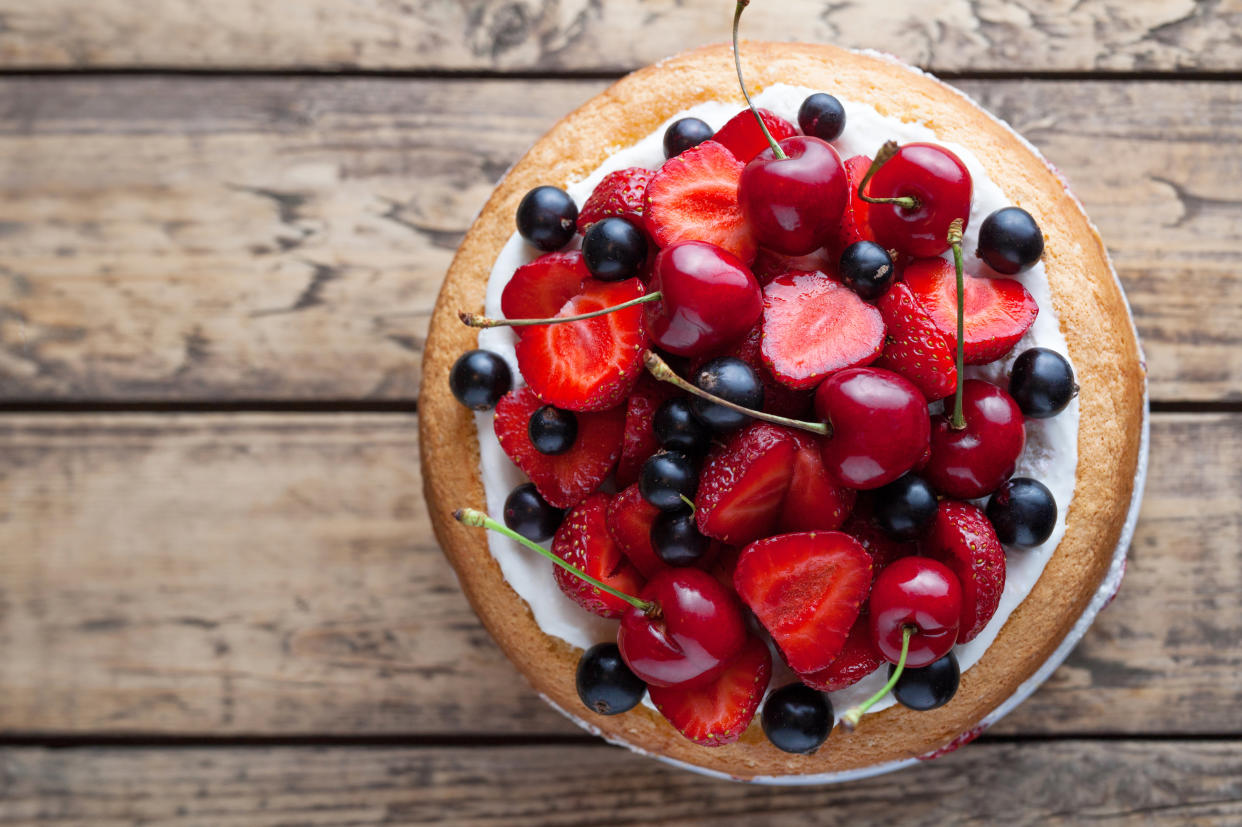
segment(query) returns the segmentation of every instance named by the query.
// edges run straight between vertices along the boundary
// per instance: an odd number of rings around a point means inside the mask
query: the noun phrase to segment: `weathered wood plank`
[[[561,0],[493,0],[405,4],[373,0],[311,0],[291,9],[257,0],[218,0],[207,14],[193,0],[39,0],[0,0],[0,62],[9,67],[124,67],[538,71],[622,71],[697,45],[728,40],[731,4],[709,0]],[[905,0],[880,4],[856,0],[828,4],[811,0],[791,0],[769,8],[757,3],[746,21],[747,37],[781,40],[799,39],[886,50],[937,70],[1235,70],[1242,55],[1242,10],[1230,2],[1087,0],[1054,2],[973,0],[933,3]]]
[[[0,419],[0,664],[0,733],[313,734],[565,734],[578,732],[524,686],[473,616],[432,539],[420,489],[414,416],[241,415],[155,415],[9,416]],[[997,730],[1010,733],[1242,733],[1236,686],[1242,654],[1231,642],[1242,637],[1242,570],[1235,552],[1242,542],[1242,416],[1161,415],[1155,418],[1153,473],[1125,588],[1065,667]]]
[[[602,87],[602,82],[211,79],[19,79],[0,80],[0,394],[8,400],[414,398],[427,316],[453,249],[501,173],[551,122]],[[962,85],[1033,138],[1065,170],[1113,249],[1146,342],[1155,400],[1242,399],[1242,315],[1232,263],[1242,254],[1241,199],[1220,189],[1242,173],[1242,86],[1216,83],[1094,83],[990,81]]]
[[[460,825],[683,824],[750,825],[761,812],[763,825],[1064,823],[1229,824],[1242,819],[1242,752],[1237,741],[1065,742],[1044,743],[981,743],[900,773],[834,787],[767,788],[702,778],[608,746],[556,746],[479,749],[100,749],[66,750],[16,749],[0,754],[0,824],[27,824],[42,819],[65,825],[159,824],[263,827],[267,825],[447,824]]]

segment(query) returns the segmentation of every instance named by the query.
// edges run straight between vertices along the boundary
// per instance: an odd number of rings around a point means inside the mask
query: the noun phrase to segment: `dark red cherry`
[[[1025,443],[1025,429],[1023,416],[1015,401],[1001,388],[984,380],[968,379],[963,386],[963,413],[966,427],[958,430],[952,428],[948,412],[934,417],[931,426],[931,453],[928,463],[921,473],[940,494],[959,499],[972,499],[985,496],[1000,487],[1012,474]]]
[[[891,663],[897,663],[901,655],[904,627],[910,626],[914,628],[905,665],[914,668],[924,667],[936,661],[948,653],[956,641],[961,612],[962,592],[959,580],[947,566],[931,558],[914,556],[897,559],[881,571],[873,584],[869,600],[869,620],[873,637],[882,655]]]
[[[948,249],[947,235],[952,221],[962,219],[964,229],[969,217],[972,194],[972,178],[964,163],[953,153],[941,146],[927,143],[910,143],[903,146],[872,175],[867,193],[868,200],[887,198],[913,199],[913,206],[893,203],[872,203],[868,216],[876,241],[885,248],[917,257],[939,256]]]
[[[760,245],[787,255],[805,255],[825,245],[835,233],[847,202],[849,185],[843,162],[835,148],[821,139],[810,136],[793,136],[780,142],[779,147],[786,157],[780,158],[770,146],[748,163],[742,173],[738,193],[742,211]]]
[[[747,333],[762,313],[762,291],[752,273],[738,258],[722,248],[701,241],[686,241],[666,247],[656,258],[650,290],[662,293],[660,300],[647,305],[645,313],[646,325],[654,343],[667,351],[684,356],[696,356],[710,353]]]

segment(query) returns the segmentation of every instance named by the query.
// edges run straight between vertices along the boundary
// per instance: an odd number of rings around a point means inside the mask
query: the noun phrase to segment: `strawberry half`
[[[671,384],[657,381],[645,373],[639,379],[626,403],[625,427],[621,454],[615,474],[616,483],[621,488],[637,481],[643,464],[648,458],[659,450],[660,446],[653,429],[653,419],[656,409],[677,392]]]
[[[964,360],[966,364],[986,364],[1007,354],[1032,324],[1038,314],[1038,305],[1023,285],[1014,279],[965,276],[964,310]],[[954,265],[942,258],[916,259],[904,269],[904,280],[918,303],[941,332],[952,348],[956,348],[957,338],[956,278]]]
[[[658,556],[651,543],[650,534],[652,523],[660,511],[641,496],[638,486],[634,484],[617,493],[608,505],[606,520],[609,532],[629,560],[645,578],[650,578],[667,566]]]
[[[813,673],[798,675],[803,683],[816,690],[829,692],[843,689],[856,683],[863,678],[871,674],[884,663],[884,657],[873,640],[867,616],[863,613],[852,627],[841,651],[827,668]]]
[[[702,468],[696,500],[696,521],[701,533],[729,544],[740,545],[770,534],[781,512],[781,505],[792,478],[792,463],[797,447],[792,430],[762,422],[754,422],[731,435],[726,443],[713,448]]]
[[[736,742],[750,725],[767,690],[771,677],[771,656],[766,643],[751,634],[742,649],[715,680],[708,684],[691,688],[649,686],[652,701],[661,714],[683,735],[696,744],[707,747],[721,746]]]
[[[1004,550],[984,512],[969,503],[942,499],[934,524],[922,544],[923,552],[947,565],[957,576],[962,586],[962,612],[957,642],[964,643],[973,639],[979,634],[994,615],[1003,592],[1006,575],[1006,559]]]
[[[885,323],[887,331],[884,349],[874,364],[895,372],[909,379],[929,401],[941,399],[955,392],[957,378],[955,349],[916,300],[908,285],[904,283],[896,283],[878,300],[877,305]]]
[[[765,286],[778,276],[801,271],[817,271],[832,274],[836,273],[839,256],[834,260],[824,248],[803,256],[789,256],[761,247],[751,268],[753,274],[761,286]]]
[[[764,150],[769,148],[768,142],[750,110],[744,109],[733,117],[714,135],[713,140],[721,144],[733,154],[735,158],[744,164],[753,159]],[[760,108],[757,111],[774,140],[778,143],[784,139],[798,134],[794,125],[768,110]]]
[[[590,274],[585,265],[582,253],[577,251],[544,254],[529,263],[517,268],[501,295],[501,310],[506,319],[541,319],[555,316],[565,304],[581,292]],[[526,328],[519,326],[511,328],[520,337]]]
[[[534,411],[544,404],[529,387],[520,387],[503,396],[495,408],[494,430],[502,448],[506,454],[531,480],[542,497],[550,504],[558,508],[570,508],[596,489],[610,473],[620,454],[625,413],[620,408],[596,413],[577,414],[578,436],[569,451],[556,455],[545,455],[536,450],[529,437],[529,420]]]
[[[828,375],[843,369],[869,364],[877,358],[884,344],[885,328],[880,312],[847,288],[820,272],[794,272],[777,277],[764,288],[761,352],[764,364],[781,383],[796,389],[806,390],[814,388]]]
[[[840,255],[848,245],[864,240],[874,241],[875,237],[869,225],[869,215],[870,205],[859,197],[859,185],[872,163],[872,159],[866,155],[853,156],[844,162],[850,193],[836,239],[829,245],[835,259],[839,259]]]
[[[613,407],[629,393],[641,372],[641,354],[648,342],[643,321],[643,307],[638,305],[586,320],[527,327],[517,341],[515,348],[519,368],[534,392],[547,403],[572,411],[597,411]],[[588,278],[579,293],[563,305],[555,317],[572,316],[611,307],[642,296],[645,290],[638,278],[612,283]]]
[[[738,189],[744,165],[717,141],[708,140],[666,161],[651,179],[646,191],[644,221],[650,237],[662,248],[681,241],[696,240],[710,243],[727,250],[746,264],[754,259],[757,247],[752,231],[742,214],[738,199]]]
[[[872,579],[872,559],[856,540],[841,532],[830,531],[780,535],[755,542],[744,549],[736,565],[734,583],[739,597],[752,610],[780,648],[791,668],[798,673],[813,673],[827,668],[841,651],[869,593]]]
[[[607,529],[606,514],[610,498],[607,494],[596,493],[589,496],[571,510],[554,536],[551,551],[560,558],[608,585],[630,595],[637,595],[645,583],[644,579],[623,553]],[[631,607],[628,603],[599,589],[558,566],[554,571],[555,581],[565,594],[590,613],[607,618],[617,618]]]
[[[808,435],[794,434],[797,450],[793,462],[790,485],[783,502],[777,525],[779,532],[829,531],[841,528],[853,509],[858,492],[839,485],[829,476],[824,468],[818,443]]]
[[[584,233],[592,223],[609,216],[622,216],[637,219],[640,224],[644,209],[644,196],[653,171],[640,167],[633,167],[615,171],[605,175],[589,196],[579,212],[576,225],[579,233]]]

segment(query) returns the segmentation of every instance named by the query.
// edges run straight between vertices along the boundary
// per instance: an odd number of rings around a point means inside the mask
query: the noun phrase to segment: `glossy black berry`
[[[647,502],[663,511],[675,511],[685,507],[682,495],[693,502],[698,483],[698,476],[695,464],[685,453],[663,450],[647,459],[641,468],[638,485],[640,493]]]
[[[876,490],[873,502],[873,516],[878,526],[892,539],[900,541],[914,541],[930,526],[938,511],[938,501],[934,490],[928,482],[914,474],[908,474]]]
[[[579,697],[587,708],[601,715],[615,715],[628,711],[641,702],[646,691],[646,684],[632,672],[622,659],[618,646],[614,643],[601,643],[593,646],[585,652],[579,662],[576,673],[576,686]]]
[[[537,542],[542,542],[552,537],[563,520],[565,512],[548,504],[538,492],[533,484],[525,483],[514,488],[507,497],[503,509],[503,519],[506,526],[530,540]]]
[[[451,392],[460,403],[473,410],[489,410],[512,388],[512,376],[509,366],[502,357],[491,351],[476,349],[465,353],[453,364],[449,379]]]
[[[1022,477],[1013,477],[989,497],[986,508],[986,514],[993,526],[1000,541],[1005,544],[1028,547],[1040,545],[1048,540],[1054,529],[1058,512],[1055,500],[1050,490],[1038,480]]]
[[[942,658],[922,668],[905,668],[892,691],[897,701],[907,708],[919,711],[927,711],[946,705],[954,696],[960,683],[960,670],[955,654],[951,651]],[[896,666],[890,664],[888,673],[890,678]]]
[[[695,455],[705,453],[710,443],[710,432],[694,414],[689,399],[678,397],[663,402],[653,415],[653,430],[657,440],[666,449]]]
[[[763,387],[754,370],[743,361],[734,357],[719,357],[705,363],[694,372],[691,380],[697,387],[723,399],[753,410],[761,410],[764,399]],[[692,410],[701,421],[714,430],[725,431],[740,427],[751,418],[747,415],[695,396],[691,400]]]
[[[638,276],[646,260],[648,249],[648,242],[645,233],[629,220],[615,215],[595,221],[584,234],[582,248],[584,262],[589,272],[597,278],[606,281],[618,281]]]
[[[842,282],[865,300],[873,300],[885,294],[893,283],[895,272],[891,256],[881,245],[870,241],[859,241],[848,246],[840,256],[839,271]]]
[[[798,123],[803,133],[828,141],[836,140],[842,133],[845,127],[846,115],[843,105],[837,98],[826,93],[815,93],[806,98],[800,107],[798,114]]]
[[[565,453],[572,448],[577,438],[578,426],[576,415],[570,411],[560,409],[550,405],[543,405],[532,414],[528,424],[528,435],[536,450],[545,455],[553,455]]]
[[[1005,207],[994,212],[985,219],[980,228],[977,255],[993,269],[1003,274],[1012,275],[1030,268],[1040,259],[1044,248],[1044,240],[1042,232],[1032,216],[1026,211],[1018,207]]]
[[[1009,392],[1025,416],[1033,418],[1048,418],[1061,412],[1078,392],[1073,370],[1067,359],[1055,351],[1036,346],[1025,351],[1017,357],[1012,367],[1009,384]]]
[[[519,234],[529,243],[542,251],[549,252],[563,248],[575,235],[578,209],[571,197],[564,191],[555,187],[545,185],[534,188],[525,195],[517,208],[516,221]]]
[[[654,518],[650,532],[650,539],[654,549],[663,562],[671,566],[686,566],[696,564],[709,549],[710,541],[699,532],[693,513],[688,508],[681,511],[662,512]]]
[[[832,706],[826,695],[799,683],[793,683],[776,690],[770,694],[764,705],[761,716],[762,728],[770,742],[779,749],[788,753],[807,754],[815,752],[827,739],[834,722]]]
[[[666,130],[663,137],[663,146],[666,158],[671,158],[713,137],[714,131],[707,123],[697,118],[689,117],[680,119],[672,123]]]

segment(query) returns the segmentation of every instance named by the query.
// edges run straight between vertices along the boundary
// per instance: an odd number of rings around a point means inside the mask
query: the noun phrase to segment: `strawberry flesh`
[[[682,241],[697,240],[720,246],[747,264],[754,259],[757,247],[751,228],[743,216],[738,199],[738,189],[744,165],[719,143],[709,140],[670,159],[655,173],[647,187],[645,199],[644,222],[651,239],[662,248]]]
[[[744,109],[733,117],[714,135],[713,140],[724,146],[743,164],[748,163],[770,146],[750,109]],[[778,143],[784,139],[798,134],[794,125],[768,110],[759,108],[758,112],[773,139]]]
[[[649,686],[652,701],[661,714],[683,735],[696,744],[707,747],[716,747],[736,742],[750,725],[767,690],[771,677],[771,656],[766,643],[751,634],[742,649],[711,683],[690,688]]]
[[[884,657],[873,640],[867,615],[863,613],[852,627],[841,651],[827,668],[816,672],[798,675],[803,683],[816,690],[829,692],[844,689],[876,671],[884,663]]]
[[[647,186],[654,172],[643,167],[631,167],[608,173],[597,185],[579,212],[576,225],[579,233],[585,233],[591,224],[605,217],[616,216],[632,218],[640,224],[644,209],[644,198]]]
[[[964,643],[974,639],[983,629],[995,613],[1004,589],[1006,574],[1006,559],[1004,550],[984,512],[969,503],[944,499],[940,504],[936,519],[922,546],[924,554],[941,561],[957,575],[962,587],[962,611],[957,642]]]
[[[590,274],[585,265],[582,253],[577,251],[544,254],[529,263],[517,268],[501,295],[501,310],[506,319],[541,319],[555,316],[563,306],[581,292]],[[514,332],[521,336],[525,328],[513,327]]]
[[[607,529],[606,514],[610,498],[607,494],[596,493],[589,496],[571,510],[553,538],[552,553],[609,586],[629,595],[637,595],[646,581],[624,554]],[[607,618],[617,618],[630,608],[630,604],[606,592],[558,566],[554,570],[555,580],[563,592],[590,613]]]
[[[643,462],[659,450],[660,446],[653,429],[653,419],[656,409],[677,392],[671,384],[657,381],[645,373],[639,379],[626,404],[626,415],[622,451],[615,474],[616,483],[621,488],[637,481]]]
[[[609,532],[629,560],[645,578],[650,578],[667,566],[657,554],[650,540],[651,525],[660,511],[641,496],[638,486],[634,483],[614,496],[608,506],[606,519]]]
[[[906,283],[896,283],[876,303],[885,323],[887,332],[884,350],[874,364],[897,373],[907,378],[931,401],[944,398],[955,392],[957,377],[955,348],[921,307]]]
[[[696,502],[696,523],[703,534],[733,545],[741,545],[771,534],[781,511],[781,506],[792,478],[792,463],[797,446],[791,429],[756,421],[734,433],[724,445],[719,445],[710,452],[701,472]]]
[[[782,533],[838,530],[845,523],[855,504],[857,492],[839,485],[829,476],[824,468],[818,444],[810,435],[796,434],[797,450],[793,461],[791,482],[783,502],[777,528]]]
[[[761,286],[765,286],[777,277],[789,273],[803,271],[817,271],[832,274],[836,273],[839,256],[834,259],[824,248],[802,256],[790,256],[760,247],[751,269],[753,274]]]

